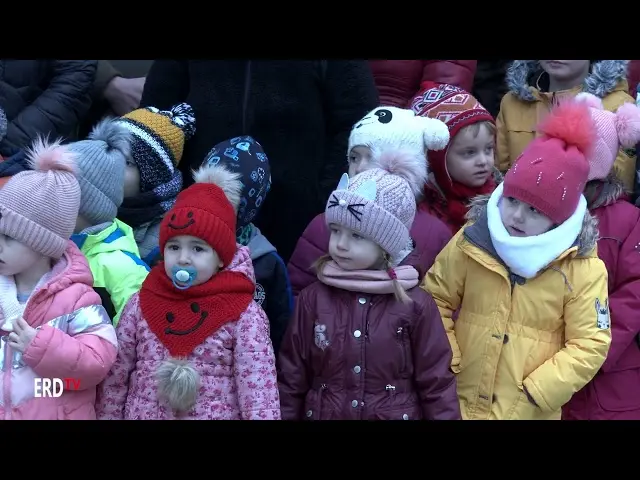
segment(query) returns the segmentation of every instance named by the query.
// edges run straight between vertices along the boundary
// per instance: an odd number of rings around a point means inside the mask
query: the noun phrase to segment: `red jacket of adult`
[[[381,105],[407,108],[408,104],[418,92],[422,82],[427,81],[450,84],[462,88],[467,91],[472,90],[477,61],[473,60],[371,60],[370,64],[379,93]]]

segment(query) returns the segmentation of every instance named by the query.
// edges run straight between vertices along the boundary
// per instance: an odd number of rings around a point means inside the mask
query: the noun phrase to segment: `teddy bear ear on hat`
[[[193,172],[193,177],[196,183],[207,183],[216,185],[221,189],[237,214],[241,199],[242,189],[241,174],[232,172],[222,165],[216,164],[212,165],[208,164],[202,166],[197,170]]]
[[[427,117],[417,116],[416,121],[420,121],[423,132],[424,143],[427,149],[436,151],[443,150],[448,145],[450,138],[449,130],[446,124],[440,120]]]

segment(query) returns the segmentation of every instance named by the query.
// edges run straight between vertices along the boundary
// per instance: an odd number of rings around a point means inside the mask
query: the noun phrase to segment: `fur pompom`
[[[584,103],[591,108],[603,110],[604,108],[602,101],[600,98],[590,93],[585,92],[581,92],[575,96],[575,100],[579,102],[583,102]]]
[[[449,130],[446,124],[440,120],[426,117],[416,117],[421,119],[420,121],[424,124],[423,129],[423,136],[425,147],[429,150],[439,151],[445,149],[450,140],[450,135]]]
[[[55,170],[75,173],[75,161],[76,157],[74,153],[69,150],[66,145],[61,145],[61,140],[57,140],[51,143],[42,137],[38,137],[27,151],[27,156],[30,168],[34,170],[45,171]]]
[[[556,138],[565,142],[566,146],[572,146],[578,149],[583,155],[588,156],[594,145],[595,138],[597,134],[596,127],[589,110],[589,106],[583,102],[576,102],[573,99],[559,103],[541,123],[538,127],[539,131],[549,138]]]
[[[195,406],[200,386],[200,379],[199,375],[193,367],[185,360],[174,359],[170,359],[163,362],[158,369],[157,373],[158,391],[158,396],[169,404],[170,407],[179,412],[187,412]]]
[[[428,176],[427,163],[425,155],[418,155],[406,150],[390,150],[374,151],[372,156],[376,165],[380,168],[405,179],[409,184],[416,198],[421,195]]]
[[[102,121],[96,125],[88,136],[88,140],[102,141],[106,143],[108,149],[115,149],[122,153],[123,156],[128,157],[130,156],[132,134],[123,123],[114,118],[109,118]]]
[[[615,113],[615,124],[620,144],[625,148],[630,148],[636,145],[640,140],[640,109],[632,103],[623,103]]]
[[[240,204],[242,189],[241,175],[238,173],[234,173],[221,165],[206,165],[193,172],[193,177],[196,183],[207,183],[214,184],[221,188],[237,213]]]

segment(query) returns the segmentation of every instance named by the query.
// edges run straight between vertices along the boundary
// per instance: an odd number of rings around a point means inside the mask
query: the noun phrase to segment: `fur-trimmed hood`
[[[597,219],[587,211],[584,216],[582,229],[576,241],[579,256],[586,256],[595,248],[598,240],[598,228]],[[470,208],[466,216],[467,220],[475,222],[486,214],[487,204],[491,195],[487,194],[478,196],[471,200]]]
[[[605,180],[597,182],[601,184],[601,186],[593,198],[587,196],[588,206],[589,210],[590,210],[614,204],[621,199],[625,199],[627,196],[627,192],[624,185],[620,179],[612,172]]]
[[[626,84],[628,60],[600,60],[592,64],[590,73],[583,82],[583,91],[601,98],[613,92],[623,80]],[[506,82],[509,89],[515,96],[524,101],[534,102],[536,99],[529,87],[535,87],[538,78],[543,71],[538,60],[514,60],[507,70]]]

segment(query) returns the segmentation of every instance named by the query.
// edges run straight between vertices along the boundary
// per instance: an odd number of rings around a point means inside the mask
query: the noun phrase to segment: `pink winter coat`
[[[628,202],[619,181],[610,179],[605,184],[598,198],[589,208],[592,214],[598,219],[599,239],[597,245],[598,256],[605,263],[608,273],[609,303],[612,339],[606,360],[591,382],[573,396],[563,409],[563,420],[640,420],[640,345],[637,340],[640,333],[640,209]]]
[[[237,321],[225,325],[194,350],[186,359],[200,376],[200,389],[196,405],[184,415],[178,417],[170,407],[158,398],[158,390],[155,376],[162,362],[170,358],[169,352],[150,329],[140,310],[139,296],[136,292],[131,298],[123,311],[117,330],[120,347],[115,365],[100,388],[96,407],[99,419],[156,420],[186,419],[203,420],[227,420],[280,419],[280,406],[273,349],[269,334],[269,324],[262,308],[253,301]],[[248,248],[240,247],[227,269],[242,273],[255,282],[253,269]]]
[[[298,241],[287,267],[294,299],[306,287],[315,282],[317,278],[311,267],[314,262],[328,251],[330,231],[325,221],[324,214],[318,214],[309,224]],[[415,262],[416,269],[423,275],[431,268],[437,255],[446,245],[451,238],[451,231],[443,222],[425,211],[418,208],[410,233],[418,253]]]
[[[0,341],[0,361],[2,373],[0,377],[0,414],[4,419],[59,420],[96,419],[95,408],[96,386],[106,377],[116,357],[117,345],[114,329],[97,293],[92,289],[93,277],[85,258],[73,242],[69,241],[65,253],[28,300],[22,317],[39,331],[23,354],[12,349],[6,341]],[[80,381],[78,391],[64,391],[59,398],[35,398],[34,393],[34,378],[74,378]],[[16,294],[7,292],[7,282],[3,281],[4,288],[0,295]],[[0,325],[4,322],[3,312],[0,308]]]

